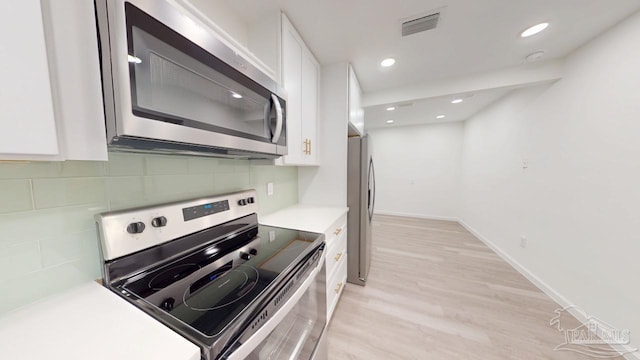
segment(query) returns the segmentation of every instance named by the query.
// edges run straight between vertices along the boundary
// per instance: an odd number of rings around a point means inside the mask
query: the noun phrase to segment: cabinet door
[[[326,285],[327,315],[327,323],[329,323],[333,314],[337,304],[343,291],[347,281],[347,262],[345,257],[343,257],[337,266],[337,268],[334,273],[331,277],[327,279]]]
[[[282,55],[283,83],[287,93],[287,132],[288,154],[283,160],[287,163],[298,163],[302,161],[303,149],[303,140],[301,139],[302,95],[302,73],[301,68],[302,46],[298,41],[292,27],[288,26],[288,22],[283,22],[283,57]]]
[[[316,165],[318,162],[318,154],[319,152],[317,130],[318,94],[318,80],[319,66],[312,54],[308,51],[304,51],[302,55],[302,62],[301,66],[302,74],[302,137],[306,151],[303,152],[303,163],[310,165]]]
[[[58,130],[59,151],[63,160],[107,160],[107,151],[106,134],[98,49],[94,2],[90,0],[66,0],[62,1],[42,1],[48,55],[51,77],[55,116]]]
[[[2,84],[0,88],[0,154],[17,155],[58,155],[58,144],[51,89],[40,0],[22,0],[20,1],[0,1],[0,8],[0,77]]]
[[[283,13],[282,18],[282,65],[283,83],[288,95],[287,104],[287,117],[288,155],[277,161],[276,165],[318,165],[318,142],[317,128],[319,69],[319,65],[293,26]]]

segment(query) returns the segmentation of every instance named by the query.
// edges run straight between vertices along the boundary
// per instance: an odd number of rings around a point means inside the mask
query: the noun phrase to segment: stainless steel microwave
[[[274,158],[287,154],[286,129],[286,97],[283,89],[271,78],[228,46],[192,14],[168,0],[96,0],[108,142],[112,149],[253,158]]]

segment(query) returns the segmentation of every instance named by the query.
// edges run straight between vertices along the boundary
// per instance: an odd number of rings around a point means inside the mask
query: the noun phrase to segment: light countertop
[[[260,216],[259,219],[260,224],[264,225],[288,228],[299,230],[321,233],[325,232],[338,218],[348,212],[348,207],[332,207],[305,205],[294,205],[265,216]]]
[[[200,348],[99,284],[91,282],[66,292],[37,302],[0,317],[0,359],[46,360],[144,360],[148,359],[161,360],[200,360]]]

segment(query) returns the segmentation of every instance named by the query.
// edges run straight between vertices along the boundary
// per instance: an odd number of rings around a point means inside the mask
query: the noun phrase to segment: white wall
[[[640,345],[640,291],[636,283],[640,270],[640,207],[640,67],[636,60],[640,55],[640,14],[636,14],[571,55],[567,60],[563,79],[552,85],[516,91],[468,121],[465,127],[462,161],[461,196],[462,200],[461,217],[464,222],[531,273],[557,295],[582,308],[588,313],[620,329],[630,329],[632,341]],[[519,247],[521,235],[528,237],[527,248]],[[521,167],[524,158],[530,166],[525,170]]]
[[[462,122],[415,126],[393,127],[385,129],[373,129],[369,131],[376,174],[376,198],[375,213],[388,214],[447,219],[456,218],[458,214],[458,189],[463,132],[464,127]]]

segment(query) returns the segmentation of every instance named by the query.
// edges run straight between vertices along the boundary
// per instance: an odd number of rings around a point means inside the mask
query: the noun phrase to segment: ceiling
[[[494,89],[481,91],[470,93],[464,93],[453,96],[448,95],[430,98],[422,99],[416,101],[395,103],[387,105],[378,105],[365,108],[365,116],[367,128],[378,128],[382,127],[414,125],[448,122],[464,121],[477,112],[502,97],[512,89]],[[455,99],[463,99],[463,103],[453,104],[450,102]],[[395,107],[395,110],[391,111],[386,110],[391,106]],[[388,124],[386,120],[394,120],[394,124]],[[438,115],[445,115],[445,118],[437,119]]]
[[[473,75],[524,64],[526,55],[542,49],[545,53],[543,62],[564,57],[580,46],[633,13],[640,10],[640,1],[636,0],[362,0],[221,0],[248,24],[258,21],[265,14],[282,9],[288,16],[320,63],[324,65],[341,61],[352,63],[366,98],[377,94],[433,82],[444,83],[449,79]],[[402,37],[400,30],[402,19],[429,14],[434,11],[442,12],[439,26],[435,30]],[[406,99],[417,102],[415,109],[423,109],[425,114],[410,114],[411,119],[428,117],[445,102],[447,93],[431,95],[428,100]],[[520,38],[520,32],[530,26],[544,21],[550,23],[548,30],[529,38]],[[493,95],[486,94],[490,90],[480,86],[483,93],[472,92],[477,96],[476,111],[491,99],[505,93],[499,87]],[[448,118],[462,120],[472,115],[473,111],[464,111],[461,107],[455,109]],[[384,69],[380,67],[380,60],[392,56],[398,61],[394,67]],[[366,108],[365,121],[370,128],[369,119],[375,111]],[[370,122],[377,121],[380,116],[376,115]],[[382,100],[372,105],[383,106]]]

